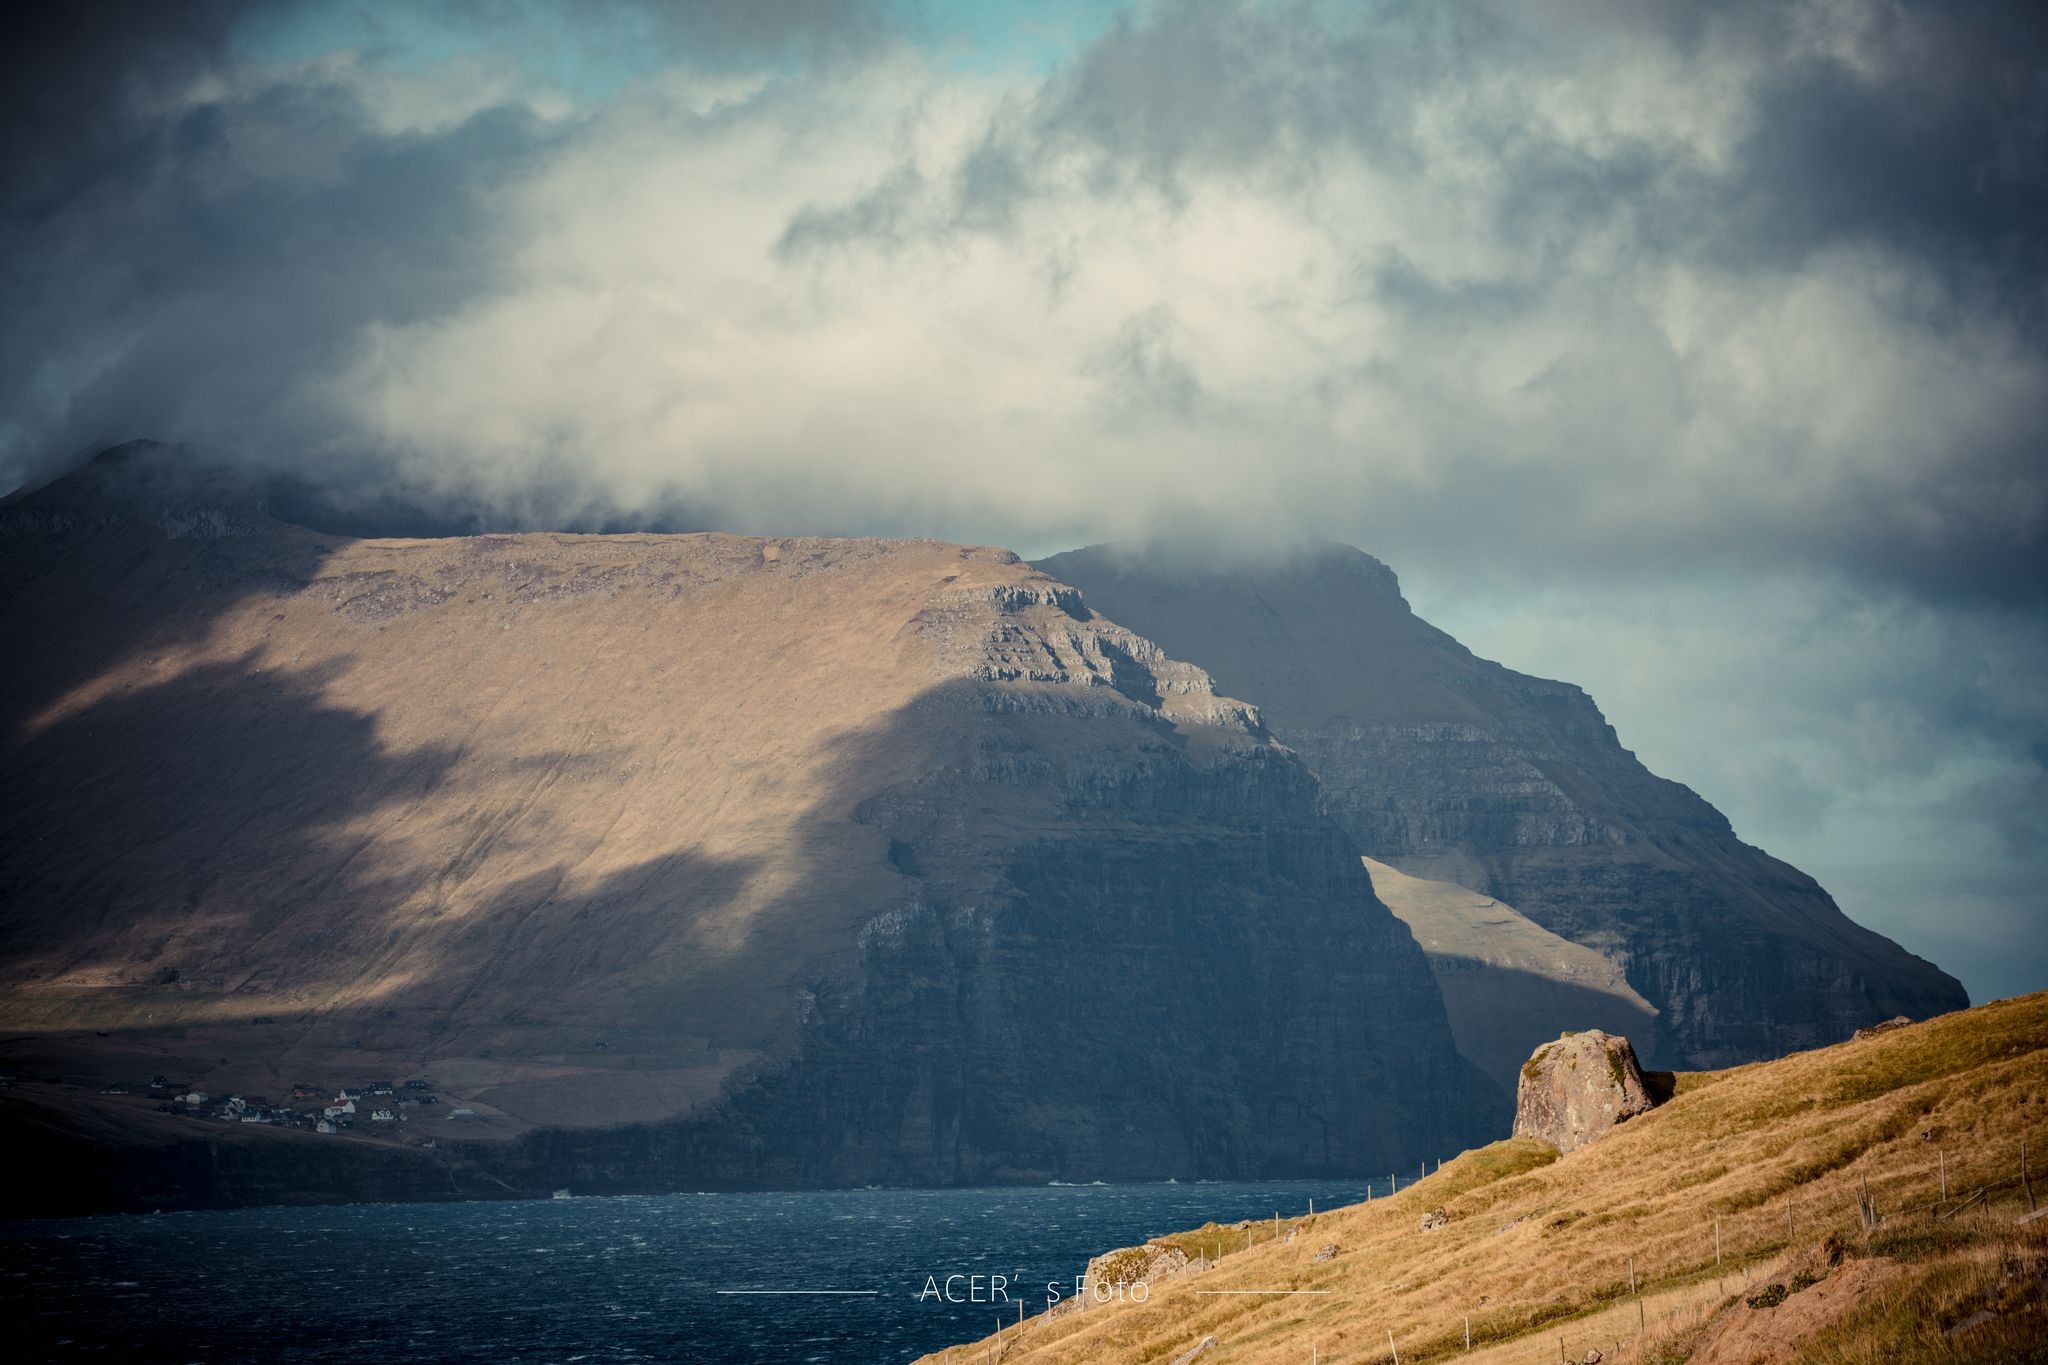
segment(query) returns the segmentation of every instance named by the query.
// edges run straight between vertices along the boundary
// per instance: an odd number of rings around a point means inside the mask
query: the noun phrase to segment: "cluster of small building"
[[[371,1124],[406,1123],[419,1109],[441,1102],[426,1079],[407,1080],[400,1086],[386,1080],[335,1088],[303,1082],[295,1083],[289,1100],[278,1104],[261,1095],[215,1096],[201,1090],[175,1084],[159,1074],[148,1087],[155,1092],[171,1091],[170,1097],[156,1106],[162,1112],[237,1122],[306,1129],[321,1133],[333,1133],[353,1128],[359,1118]],[[115,1085],[104,1093],[127,1094],[131,1088]],[[473,1111],[456,1108],[449,1117],[470,1117]]]

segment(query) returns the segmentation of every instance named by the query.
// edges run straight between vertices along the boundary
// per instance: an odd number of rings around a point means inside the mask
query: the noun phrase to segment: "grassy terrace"
[[[1684,1076],[1672,1101],[1564,1160],[1534,1142],[1506,1142],[1466,1153],[1395,1197],[1248,1229],[1212,1225],[1168,1238],[1208,1266],[1151,1284],[1147,1302],[1094,1305],[929,1357],[943,1362],[1169,1362],[1214,1337],[1200,1364],[1391,1361],[1555,1361],[1589,1356],[1666,1362],[1771,1359],[1850,1362],[2048,1359],[2048,1218],[2020,1225],[2030,1203],[2020,1181],[2022,1139],[2027,1143],[2034,1199],[2048,1208],[2048,992],[1989,1005],[1826,1049],[1718,1073]],[[1867,1228],[1857,1205],[1866,1187],[1881,1220]],[[1441,1206],[1448,1224],[1423,1231],[1422,1215]]]

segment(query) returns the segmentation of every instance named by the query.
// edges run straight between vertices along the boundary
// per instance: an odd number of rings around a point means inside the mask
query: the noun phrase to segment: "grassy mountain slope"
[[[1517,1140],[1466,1153],[1394,1197],[1272,1224],[1193,1230],[1172,1240],[1194,1254],[1223,1252],[1206,1268],[1151,1283],[1149,1300],[1032,1319],[1004,1339],[955,1348],[934,1362],[1167,1362],[1215,1337],[1201,1364],[1360,1362],[1441,1360],[1580,1361],[1596,1350],[1625,1360],[2040,1360],[2048,1324],[2048,1218],[2019,1226],[2029,1200],[2019,1181],[2023,1138],[2033,1160],[2048,1143],[2048,992],[1988,1005],[1777,1061],[1682,1078],[1674,1100],[1562,1160],[1541,1144]],[[1882,1219],[1866,1230],[1855,1205],[1866,1187]],[[2032,1196],[2048,1207],[2048,1181],[2034,1175]],[[1440,1207],[1448,1222],[1425,1231],[1422,1216]],[[1950,1198],[1940,1199],[1944,1160]],[[1468,1316],[1474,1351],[1463,1351]]]
[[[356,541],[281,523],[235,486],[184,477],[157,452],[141,449],[0,506],[0,823],[0,1070],[82,1091],[161,1075],[220,1096],[424,1077],[466,1118],[440,1136],[505,1144],[504,1177],[527,1191],[1287,1174],[1377,1168],[1385,1154],[1452,1150],[1486,1131],[1485,1081],[1458,1056],[1423,954],[1376,898],[1349,836],[1322,812],[1314,776],[1242,706],[1008,551],[927,541],[679,535],[521,535]],[[1188,1011],[1186,1000],[1234,989],[1241,1011]]]

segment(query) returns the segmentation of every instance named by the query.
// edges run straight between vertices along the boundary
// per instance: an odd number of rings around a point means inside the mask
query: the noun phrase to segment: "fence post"
[[[2028,1203],[2029,1214],[2036,1212],[2035,1198],[2032,1192],[2028,1165],[2026,1139],[2022,1136],[2020,1148],[2020,1158],[2022,1182]]]

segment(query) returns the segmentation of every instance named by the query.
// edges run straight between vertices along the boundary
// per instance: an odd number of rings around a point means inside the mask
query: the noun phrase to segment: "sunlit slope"
[[[1403,1362],[1461,1357],[1468,1314],[1476,1359],[1527,1361],[1643,1347],[1623,1359],[1730,1359],[1774,1321],[1781,1336],[1819,1324],[1798,1349],[1803,1359],[2036,1359],[2048,1322],[2042,1311],[2045,1223],[2015,1226],[2028,1201],[2019,1184],[2021,1143],[2048,1144],[2048,993],[2033,994],[1790,1058],[1682,1080],[1677,1098],[1566,1159],[1524,1140],[1467,1153],[1395,1197],[1281,1223],[1196,1230],[1174,1240],[1191,1250],[1223,1248],[1212,1268],[1151,1283],[1149,1300],[1031,1321],[1005,1338],[1006,1362],[1159,1362],[1216,1338],[1202,1364],[1387,1361],[1391,1336]],[[962,1363],[983,1360],[993,1343],[974,1343],[932,1358]],[[1883,1222],[1866,1232],[1854,1207],[1866,1185]],[[1794,1291],[1778,1309],[1747,1305],[1773,1282]],[[1441,1206],[1449,1221],[1423,1231],[1422,1215]],[[1986,1199],[1951,1213],[1982,1186]],[[1943,1161],[1951,1199],[1940,1201]]]
[[[1308,768],[1206,678],[1007,551],[929,541],[699,535],[527,535],[350,541],[280,523],[230,483],[195,483],[148,451],[108,457],[52,487],[0,502],[0,634],[15,647],[0,697],[0,1069],[88,1092],[157,1075],[218,1094],[422,1077],[464,1114],[463,1137],[519,1140],[499,1169],[520,1190],[608,1190],[1342,1173],[1464,1146],[1496,1123],[1486,1081],[1458,1055],[1424,955],[1383,906]],[[1231,992],[1239,1009],[1189,1009]]]
[[[9,1028],[190,1026],[296,1017],[306,1026],[260,1039],[285,1081],[339,1066],[335,1051],[358,1041],[384,1073],[438,1066],[438,1081],[485,1085],[476,1098],[538,1122],[660,1116],[714,1092],[721,1077],[787,1041],[796,973],[845,946],[900,885],[880,832],[849,817],[861,794],[909,778],[943,741],[943,728],[909,729],[884,748],[863,741],[937,682],[932,643],[905,629],[935,595],[1017,582],[1009,555],[930,543],[763,542],[730,537],[494,537],[433,541],[335,541],[280,526],[229,545],[97,536],[17,594],[12,623],[42,650],[14,680],[8,790],[45,797],[15,805],[6,873],[9,983],[0,1011]],[[84,607],[63,593],[72,583],[100,589],[89,635],[48,618]],[[275,1090],[263,1075],[226,1075],[215,1085]],[[618,1054],[638,1057],[633,1077],[609,1072]]]
[[[1366,858],[1376,894],[1408,926],[1425,953],[1442,992],[1458,1047],[1512,1098],[1521,1066],[1535,1048],[1567,1029],[1600,1029],[1632,1038],[1653,1038],[1656,1010],[1629,986],[1620,968],[1595,951],[1547,931],[1507,904],[1454,883],[1411,876],[1385,863]]]

